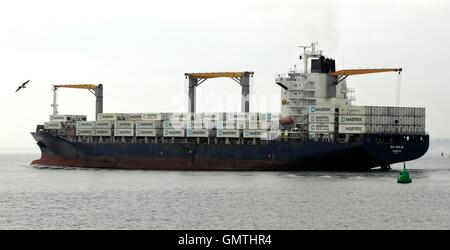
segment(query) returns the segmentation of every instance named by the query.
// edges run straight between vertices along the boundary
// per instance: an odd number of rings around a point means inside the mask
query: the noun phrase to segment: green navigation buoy
[[[406,170],[406,166],[404,162],[404,166],[403,170],[400,171],[400,175],[397,180],[398,183],[402,183],[407,184],[405,183],[410,183],[412,182],[412,178],[411,178],[407,169]]]

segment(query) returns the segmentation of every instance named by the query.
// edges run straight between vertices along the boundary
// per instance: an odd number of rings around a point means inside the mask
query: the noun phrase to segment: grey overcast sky
[[[185,98],[186,88],[184,72],[235,71],[251,70],[255,72],[252,87],[251,111],[266,111],[279,112],[279,88],[274,83],[275,73],[284,73],[295,64],[300,65],[297,59],[300,51],[297,47],[317,40],[327,56],[336,59],[338,68],[403,67],[401,99],[401,106],[418,106],[427,108],[427,130],[433,138],[450,136],[450,87],[448,80],[450,53],[450,2],[435,0],[313,1],[289,0],[234,0],[220,1],[206,0],[138,1],[134,0],[120,1],[60,1],[27,1],[17,0],[0,2],[0,78],[2,89],[0,93],[0,150],[37,149],[29,133],[38,123],[42,124],[51,112],[52,84],[79,83],[104,83],[104,112],[141,112],[186,111]],[[396,78],[394,72],[370,75],[348,77],[348,84],[356,90],[356,105],[394,105]],[[198,90],[198,111],[240,111],[239,86],[227,78],[206,81]],[[89,119],[94,119],[94,98],[86,90],[60,90],[59,105],[61,114],[87,114]],[[29,79],[29,88],[14,93],[16,86]]]

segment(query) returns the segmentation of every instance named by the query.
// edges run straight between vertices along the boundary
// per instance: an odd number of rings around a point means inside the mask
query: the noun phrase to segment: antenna
[[[308,73],[308,59],[311,58],[319,58],[322,54],[322,50],[316,50],[316,46],[318,45],[318,42],[311,42],[311,45],[302,45],[297,47],[302,48],[303,48],[303,52],[304,68],[304,72],[305,74]],[[312,50],[307,50],[309,48]],[[301,60],[301,57],[300,58]]]

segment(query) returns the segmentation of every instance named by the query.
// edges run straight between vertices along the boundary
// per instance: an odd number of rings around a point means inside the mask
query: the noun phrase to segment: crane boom
[[[103,88],[102,84],[97,85],[93,84],[66,84],[64,85],[53,85],[53,104],[51,105],[53,108],[53,115],[57,115],[58,111],[57,106],[58,108],[57,99],[57,90],[60,88],[84,89],[85,89],[94,94],[96,98],[96,120],[98,115],[98,114],[103,112]]]
[[[247,71],[245,72],[222,72],[202,73],[186,73],[185,76],[187,77],[203,79],[216,78],[222,77],[235,78],[240,77],[243,75],[253,75],[253,72],[249,72]]]
[[[374,73],[389,72],[401,72],[402,70],[402,68],[383,68],[379,69],[349,69],[341,70],[334,72],[330,73],[331,76],[347,76],[351,75],[368,74]]]
[[[91,84],[67,84],[65,85],[54,85],[55,88],[69,88],[86,89],[96,89],[97,87],[97,85]]]

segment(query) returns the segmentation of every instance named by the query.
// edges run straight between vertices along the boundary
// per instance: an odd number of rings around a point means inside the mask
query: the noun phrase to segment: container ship
[[[185,73],[189,89],[188,113],[103,113],[103,85],[82,84],[66,85],[54,85],[53,112],[48,121],[36,126],[36,131],[31,133],[41,151],[41,159],[33,160],[32,164],[89,168],[133,169],[150,170],[214,170],[249,171],[342,170],[365,171],[375,168],[390,169],[391,164],[414,160],[424,155],[429,148],[429,137],[425,129],[425,108],[390,106],[354,106],[354,90],[347,87],[346,78],[352,75],[391,72],[401,73],[402,68],[362,69],[346,69],[335,71],[335,60],[325,57],[322,51],[316,49],[317,42],[303,47],[303,54],[299,57],[305,67],[295,68],[286,74],[276,74],[275,82],[281,90],[280,113],[250,112],[250,81],[254,73],[249,71],[241,72]],[[227,77],[239,83],[242,88],[241,112],[199,113],[195,111],[195,89],[209,78]],[[58,113],[57,92],[61,88],[87,89],[96,96],[96,121],[88,121],[86,115],[62,115]]]

